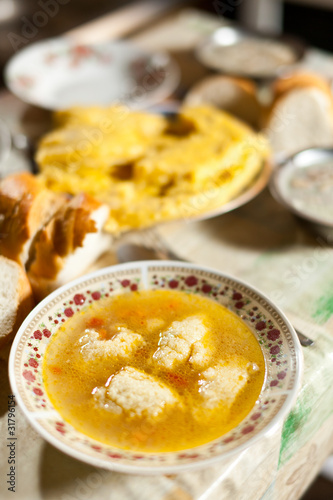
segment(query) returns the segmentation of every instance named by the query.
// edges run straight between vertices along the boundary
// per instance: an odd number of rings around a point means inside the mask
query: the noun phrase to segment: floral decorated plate
[[[106,105],[122,102],[133,108],[142,108],[158,103],[170,95],[179,83],[179,68],[168,54],[160,52],[148,52],[129,42],[115,41],[92,45],[79,45],[67,38],[55,38],[32,44],[15,54],[5,68],[5,81],[9,89],[24,101],[44,108],[56,110],[73,106]]]
[[[10,382],[19,405],[34,428],[50,443],[65,453],[93,465],[122,472],[148,474],[177,472],[209,464],[240,452],[262,437],[285,418],[295,400],[300,383],[302,368],[302,353],[298,339],[290,323],[281,311],[261,293],[243,282],[214,270],[191,264],[166,261],[143,261],[109,267],[82,277],[60,288],[47,297],[31,312],[22,325],[13,343],[9,364]],[[100,301],[105,297],[143,289],[158,290],[181,290],[207,297],[227,307],[241,318],[251,330],[259,342],[264,356],[266,369],[263,387],[254,407],[239,425],[219,438],[198,447],[175,452],[155,453],[136,452],[108,446],[81,433],[69,424],[54,408],[46,393],[43,379],[42,366],[46,348],[59,327],[75,314],[79,314],[96,301]]]

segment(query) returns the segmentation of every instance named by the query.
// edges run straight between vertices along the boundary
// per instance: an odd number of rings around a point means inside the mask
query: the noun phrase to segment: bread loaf
[[[69,202],[64,204],[39,233],[35,240],[32,256],[28,269],[28,275],[37,301],[41,299],[56,288],[68,282],[81,274],[104,252],[111,247],[112,239],[110,235],[102,231],[109,215],[109,207],[103,205],[90,196],[85,194],[74,196]]]
[[[261,118],[261,106],[257,98],[257,89],[255,83],[249,79],[220,75],[214,75],[203,79],[193,86],[185,97],[185,104],[190,105],[194,105],[209,104],[226,111],[234,115],[257,129]]]
[[[65,195],[59,193],[55,193],[45,188],[37,177],[27,172],[22,172],[7,177],[0,182],[0,254],[18,262],[24,266],[28,261],[30,248],[33,240],[37,233],[50,219],[63,203],[67,199]]]
[[[273,84],[273,103],[269,110],[264,131],[268,137],[272,147],[273,153],[281,158],[291,155],[301,150],[313,147],[333,147],[333,99],[328,83],[318,75],[309,73],[296,73],[287,77],[279,79]]]
[[[34,302],[31,287],[23,267],[16,262],[0,255],[0,345],[1,347],[12,340],[19,327],[27,315],[34,306]]]

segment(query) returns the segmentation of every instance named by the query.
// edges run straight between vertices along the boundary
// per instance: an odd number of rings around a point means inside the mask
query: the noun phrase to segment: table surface
[[[190,222],[182,221],[162,226],[156,230],[169,246],[182,257],[199,264],[208,265],[247,281],[264,292],[283,309],[294,325],[315,340],[314,346],[303,348],[305,363],[303,382],[295,405],[288,418],[261,441],[233,459],[195,472],[169,476],[136,476],[104,471],[79,462],[63,454],[44,441],[29,425],[20,410],[16,408],[17,464],[16,498],[28,500],[88,499],[206,500],[222,499],[253,500],[297,500],[317,474],[323,462],[333,448],[333,250],[324,239],[309,234],[292,215],[274,201],[267,190],[248,204],[230,213],[203,222]],[[193,58],[191,50],[198,41],[222,23],[222,19],[192,9],[180,12],[154,24],[131,39],[144,46],[170,50],[178,61],[182,71],[181,92],[206,72]],[[49,126],[49,113],[26,105],[6,91],[0,94],[0,115],[13,133],[25,132],[34,140]],[[7,399],[11,392],[8,381],[6,352],[1,355],[0,366],[2,383],[0,387],[1,477],[0,498],[12,498],[12,492],[8,491],[4,479],[8,473],[7,428]],[[310,49],[305,61],[306,65],[333,78],[332,58],[328,54]],[[1,165],[3,174],[29,168],[27,160],[21,153],[13,151],[8,159]],[[110,252],[104,264],[116,263],[115,254]],[[144,235],[134,235],[134,239],[144,242]]]

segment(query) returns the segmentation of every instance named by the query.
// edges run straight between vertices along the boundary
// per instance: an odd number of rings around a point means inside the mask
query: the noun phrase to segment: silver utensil
[[[117,258],[119,263],[141,260],[174,260],[188,262],[188,260],[181,257],[172,250],[171,250],[163,239],[154,228],[148,228],[141,232],[144,244],[140,244],[128,242],[118,245],[116,252]],[[314,345],[314,340],[313,340],[295,328],[296,333],[302,346],[307,347]]]

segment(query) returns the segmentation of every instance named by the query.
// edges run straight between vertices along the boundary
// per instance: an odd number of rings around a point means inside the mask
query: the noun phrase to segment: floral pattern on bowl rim
[[[262,294],[243,282],[214,270],[190,264],[161,261],[146,261],[119,265],[97,271],[68,284],[52,293],[33,310],[23,323],[14,341],[10,357],[9,369],[12,388],[18,402],[29,421],[46,440],[69,455],[93,465],[120,471],[146,474],[171,472],[203,466],[241,451],[262,436],[284,418],[295,400],[302,372],[302,351],[294,330],[283,314]],[[41,367],[46,347],[52,335],[67,318],[89,306],[92,302],[113,295],[147,288],[178,290],[200,294],[220,303],[236,313],[249,326],[261,345],[266,365],[265,381],[260,395],[253,409],[237,427],[214,441],[192,449],[169,453],[139,453],[108,446],[94,440],[75,430],[52,406],[44,390]]]

